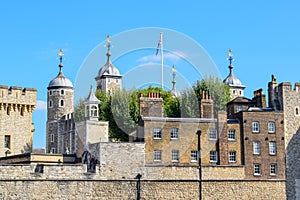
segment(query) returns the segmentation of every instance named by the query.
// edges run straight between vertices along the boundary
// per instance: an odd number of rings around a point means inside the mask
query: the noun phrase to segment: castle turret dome
[[[55,78],[51,80],[48,86],[48,89],[61,88],[61,87],[68,88],[73,88],[73,85],[71,81],[63,75],[62,70],[62,65],[60,65],[60,70],[58,74]]]
[[[102,67],[100,69],[98,73],[98,77],[102,77],[104,75],[117,76],[121,76],[119,70],[111,63],[110,58],[110,54],[108,51],[107,56],[108,58],[106,64]]]

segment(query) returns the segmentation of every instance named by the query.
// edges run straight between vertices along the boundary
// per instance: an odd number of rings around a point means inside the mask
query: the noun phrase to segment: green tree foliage
[[[77,104],[75,105],[74,110],[74,121],[77,122],[83,121],[85,117],[85,110],[83,102],[83,99],[80,98]]]
[[[220,78],[214,77],[206,77],[205,79],[199,80],[194,84],[193,88],[198,99],[198,101],[201,101],[202,91],[204,91],[209,92],[214,102],[214,107],[215,113],[216,113],[221,110],[225,110],[226,109],[226,105],[230,100],[230,95],[229,86],[225,85]]]
[[[193,89],[187,89],[181,92],[180,103],[181,113],[181,117],[186,118],[198,118],[200,117],[199,108],[199,103],[196,95]]]

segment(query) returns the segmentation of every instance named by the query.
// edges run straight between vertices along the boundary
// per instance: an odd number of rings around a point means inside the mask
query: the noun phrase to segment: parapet
[[[22,89],[22,87],[16,86],[12,86],[8,88],[8,86],[0,85],[0,102],[2,103],[17,104],[30,105],[35,106],[36,104],[36,98],[37,90],[34,88],[26,88]]]
[[[281,92],[281,90],[284,91],[292,91],[299,92],[300,94],[300,83],[298,82],[297,81],[294,85],[294,88],[292,88],[292,84],[289,82],[283,82],[279,84],[278,87]]]

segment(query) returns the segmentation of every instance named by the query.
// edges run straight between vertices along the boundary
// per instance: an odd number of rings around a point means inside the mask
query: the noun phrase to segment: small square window
[[[153,129],[154,139],[161,139],[162,135],[161,137],[161,128],[155,128]]]
[[[210,151],[210,162],[214,162],[213,163],[217,162],[218,159],[217,158],[218,156],[217,151]]]
[[[272,176],[277,175],[277,165],[275,164],[271,164],[270,167],[270,175]]]
[[[172,156],[171,154],[172,158],[172,162],[179,162],[179,150],[172,150]]]
[[[160,162],[162,159],[162,151],[160,150],[154,150],[154,161],[156,161]]]
[[[217,140],[217,131],[214,129],[210,129],[209,132],[209,140]]]
[[[192,152],[191,150],[191,162],[198,162],[198,151],[193,150]]]
[[[229,162],[236,162],[236,151],[230,151],[229,154]]]
[[[172,128],[171,131],[171,139],[178,139],[178,128]]]
[[[64,95],[64,90],[60,90],[60,94],[63,95]]]
[[[260,129],[259,124],[259,122],[252,122],[252,132],[255,133],[259,133]]]
[[[261,165],[259,164],[254,164],[254,175],[261,175]]]
[[[228,140],[233,141],[237,140],[236,139],[236,131],[232,129],[233,130],[229,130],[228,133]]]
[[[271,133],[275,133],[275,122],[268,122],[268,132]]]

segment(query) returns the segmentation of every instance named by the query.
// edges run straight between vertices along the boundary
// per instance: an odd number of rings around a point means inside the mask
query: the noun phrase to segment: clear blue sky
[[[1,28],[0,47],[1,66],[0,85],[31,87],[38,88],[37,101],[46,102],[46,89],[49,81],[57,75],[58,71],[57,51],[61,48],[65,49],[64,74],[74,83],[78,70],[91,51],[104,40],[108,34],[115,35],[130,29],[149,27],[161,27],[175,30],[192,38],[206,50],[217,66],[223,79],[228,75],[227,50],[232,48],[235,60],[234,65],[234,73],[246,87],[246,97],[252,97],[252,91],[262,87],[266,93],[266,86],[273,72],[277,78],[278,82],[288,81],[293,83],[299,81],[300,27],[299,1],[242,1],[238,0],[224,1],[177,1],[160,1],[156,0],[148,1],[61,1],[11,1],[0,1],[0,24]],[[36,109],[33,118],[36,129],[34,136],[34,147],[45,147],[46,110]],[[105,56],[99,59],[99,67],[105,63]],[[122,73],[122,62],[118,61],[118,67]],[[114,48],[118,48],[116,43]]]

